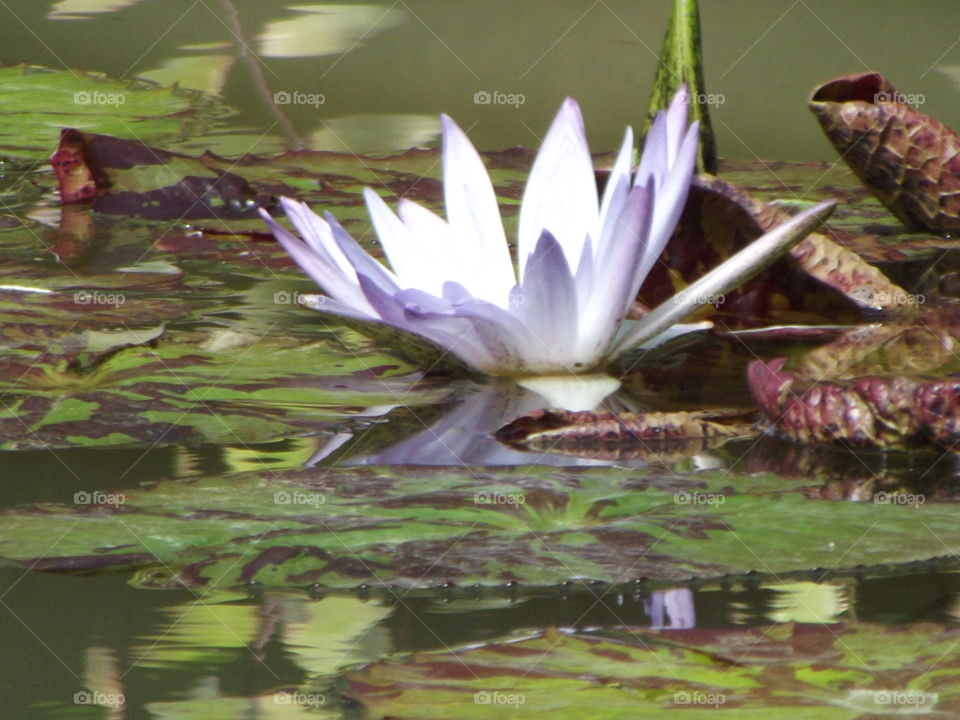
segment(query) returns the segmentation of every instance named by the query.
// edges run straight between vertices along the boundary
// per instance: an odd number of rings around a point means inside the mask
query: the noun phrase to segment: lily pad
[[[765,202],[804,208],[826,197],[835,198],[840,203],[824,234],[870,263],[893,263],[940,258],[945,251],[957,248],[955,240],[924,232],[914,232],[907,228],[864,187],[850,168],[823,162],[771,162],[738,160],[721,162],[719,174],[722,178],[748,190],[756,197]]]
[[[54,71],[28,65],[0,68],[0,115],[3,119],[3,129],[0,133],[0,156],[17,159],[38,161],[49,157],[55,149],[60,127],[74,127],[93,132],[126,136],[134,135],[145,142],[166,145],[183,138],[200,134],[229,112],[207,95],[148,83],[112,80],[98,74],[75,70]]]
[[[639,457],[651,461],[673,460],[692,455],[707,448],[720,447],[727,439],[749,437],[756,433],[747,416],[751,413],[722,411],[623,413],[574,412],[552,409],[532,411],[514,420],[498,430],[495,437],[503,443],[522,449],[537,449],[593,458],[612,457],[622,460],[628,457]]]
[[[10,512],[0,518],[0,557],[37,569],[152,568],[139,582],[153,587],[229,587],[253,581],[273,586],[354,588],[362,583],[424,589],[444,583],[495,585],[514,581],[529,586],[553,586],[570,579],[624,582],[642,579],[677,581],[753,571],[779,574],[822,567],[838,569],[922,560],[958,551],[955,529],[960,515],[957,505],[876,503],[831,503],[809,499],[802,490],[809,481],[784,480],[771,475],[740,476],[718,471],[682,474],[644,470],[560,470],[534,467],[512,470],[399,467],[239,473],[231,476],[161,483],[150,489],[130,489],[120,497],[92,492],[71,506],[42,506]]]
[[[804,626],[791,624],[742,631],[622,631],[622,641],[584,635],[566,635],[554,630],[524,640],[453,651],[417,653],[410,658],[384,661],[346,673],[339,686],[343,695],[360,703],[369,719],[501,718],[511,713],[547,714],[559,720],[658,718],[666,711],[678,711],[678,717],[705,719],[727,714],[740,718],[767,718],[847,720],[890,714],[952,716],[960,712],[960,660],[955,652],[960,630],[932,624],[892,627],[863,624],[847,626]]]
[[[748,368],[751,387],[765,415],[784,435],[801,442],[837,442],[860,447],[894,447],[930,444],[951,450],[960,440],[957,418],[960,413],[960,382],[951,377],[924,380],[905,376],[889,378],[870,376],[840,382],[806,381],[782,369],[786,359],[782,358],[765,363],[757,360]]]
[[[196,442],[251,443],[320,431],[323,421],[348,417],[358,406],[437,402],[449,392],[435,383],[417,384],[421,377],[412,367],[390,355],[378,353],[359,337],[352,348],[328,341],[253,335],[230,330],[210,332],[167,332],[161,337],[157,328],[138,330],[121,325],[116,330],[24,333],[9,337],[10,350],[0,355],[0,398],[4,408],[0,421],[0,448],[13,449]]]

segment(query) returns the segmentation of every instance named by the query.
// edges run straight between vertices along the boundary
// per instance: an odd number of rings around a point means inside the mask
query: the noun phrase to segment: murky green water
[[[240,110],[233,123],[268,134],[261,145],[275,147],[284,134],[270,100],[275,92],[291,93],[291,103],[283,107],[298,138],[315,147],[364,151],[405,148],[432,140],[440,111],[455,117],[481,149],[495,149],[517,145],[534,146],[563,96],[572,95],[582,103],[592,148],[614,149],[627,122],[638,124],[646,105],[670,3],[560,0],[545,3],[485,2],[409,2],[379,6],[356,3],[333,24],[317,13],[296,12],[276,3],[236,0],[239,26],[233,24],[220,1],[60,2],[7,0],[0,30],[0,62],[88,68],[122,79],[140,76],[223,93],[226,103]],[[804,103],[813,86],[834,75],[871,69],[884,72],[903,93],[925,95],[924,110],[950,124],[960,124],[960,66],[952,0],[918,0],[908,3],[812,0],[708,0],[702,4],[707,91],[723,98],[713,111],[721,156],[730,158],[832,159],[834,155]],[[523,96],[523,104],[475,105],[474,95],[482,92]],[[252,64],[232,48],[236,31],[263,58]],[[123,7],[114,13],[87,15],[83,21],[66,20],[72,9]],[[323,95],[324,103],[294,103],[292,94]],[[253,80],[259,72],[270,92],[264,97]],[[51,7],[63,8],[51,19]]]
[[[626,123],[640,124],[669,7],[667,2],[403,2],[378,6],[341,3],[334,16],[251,0],[228,3],[183,1],[9,0],[0,4],[0,62],[87,69],[122,79],[141,77],[221,94],[236,111],[214,149],[227,155],[275,151],[292,146],[366,153],[434,144],[439,111],[453,115],[481,148],[533,146],[564,94],[580,99],[594,149],[614,148]],[[531,594],[503,586],[472,598],[468,592],[336,594],[250,590],[203,597],[186,590],[149,591],[131,587],[129,574],[51,575],[0,567],[0,715],[22,718],[110,718],[293,717],[276,691],[317,683],[344,664],[378,660],[385,652],[443,648],[522,634],[552,625],[602,633],[620,625],[650,626],[649,587]],[[704,0],[702,10],[708,91],[718,96],[712,111],[722,157],[834,161],[834,154],[804,105],[809,88],[832,75],[871,68],[884,72],[903,92],[924,96],[923,111],[960,126],[960,45],[954,0],[878,3],[867,0]],[[10,451],[0,454],[0,506],[10,509],[40,503],[68,503],[79,488],[119,491],[166,479],[212,476],[248,469],[296,469],[313,457],[320,467],[404,460],[403,445],[448,413],[473,411],[447,387],[411,409],[335,402],[306,436],[261,443],[190,444],[159,447]],[[932,565],[884,579],[847,577],[759,586],[740,579],[725,588],[694,589],[697,627],[706,629],[849,620],[886,623],[956,623],[958,579],[950,566]],[[771,438],[760,444],[736,442],[702,454],[698,462],[739,472],[773,471],[793,477],[828,476],[825,496],[841,496],[879,471],[892,484],[943,499],[954,498],[955,460],[893,453],[806,452]],[[633,397],[658,409],[750,404],[743,369],[752,356],[736,341],[717,342],[696,352],[726,363],[704,383],[690,364],[651,368],[634,380]],[[183,262],[222,292],[224,324],[254,332],[303,333],[308,321],[267,300],[293,285],[260,277],[217,276],[202,257]],[[140,259],[139,238],[128,245],[112,241],[84,259],[83,273],[103,272]],[[496,449],[486,432],[477,432],[470,450],[488,462],[519,464],[536,458]],[[73,700],[83,691],[125,695],[124,709],[111,711]],[[341,709],[306,701],[292,709],[338,715]],[[207,317],[201,322],[178,320],[179,330],[215,324]],[[256,57],[238,51],[237,36],[257,51]],[[458,464],[440,451],[425,462]],[[51,257],[41,256],[40,265],[57,267]]]

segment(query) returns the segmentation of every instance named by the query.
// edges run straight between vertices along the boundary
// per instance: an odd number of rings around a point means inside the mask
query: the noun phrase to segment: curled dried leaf
[[[868,189],[908,228],[944,234],[960,232],[960,135],[909,105],[908,99],[879,74],[870,72],[841,76],[816,87],[808,103],[835,148]]]
[[[813,232],[789,251],[789,257],[782,259],[735,291],[718,298],[711,314],[728,326],[754,326],[759,321],[795,323],[853,321],[859,316],[859,309],[903,309],[909,305],[909,294],[875,267],[821,233]],[[792,217],[781,209],[762,202],[737,185],[712,176],[700,175],[695,178],[685,209],[677,228],[661,259],[642,287],[639,300],[644,306],[655,307],[673,294],[685,290],[694,280],[762,235]]]

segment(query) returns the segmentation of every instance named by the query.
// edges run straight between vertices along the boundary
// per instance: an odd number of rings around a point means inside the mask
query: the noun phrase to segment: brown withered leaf
[[[134,216],[158,220],[210,218],[257,218],[257,205],[272,205],[272,198],[258,191],[243,178],[225,168],[226,163],[209,153],[197,158],[151,147],[143,142],[84,132],[76,129],[61,129],[60,145],[51,160],[57,176],[63,204],[91,202],[93,209],[108,214]]]
[[[815,88],[808,104],[835,148],[868,189],[908,228],[944,234],[960,233],[960,135],[909,105],[908,98],[879,73],[867,72],[837,77]]]
[[[767,361],[755,361],[748,367],[748,379],[754,396],[767,418],[785,435],[798,442],[837,442],[860,447],[889,447],[933,444],[943,448],[952,448],[960,439],[958,420],[960,413],[960,377],[946,377],[927,380],[922,378],[869,376],[840,381],[810,381],[784,370],[785,357]]]
[[[710,317],[729,327],[753,326],[765,322],[789,323],[853,322],[859,317],[860,309],[906,309],[909,295],[876,268],[823,234],[813,233],[791,250],[788,257],[782,259],[734,292],[728,294],[702,312],[702,317]],[[653,269],[641,289],[639,303],[651,308],[678,292],[740,249],[790,217],[786,212],[756,199],[737,185],[712,176],[700,175],[695,179],[681,220],[659,263]]]
[[[60,143],[50,161],[59,184],[61,201],[64,205],[90,201],[96,196],[97,186],[93,172],[85,160],[83,135],[76,131],[62,129]]]
[[[674,462],[706,449],[718,447],[729,439],[754,435],[755,431],[749,421],[749,411],[718,411],[623,413],[574,412],[555,409],[540,409],[522,416],[498,430],[495,436],[500,441],[515,448],[545,450],[583,457],[610,459],[644,459],[662,462]]]

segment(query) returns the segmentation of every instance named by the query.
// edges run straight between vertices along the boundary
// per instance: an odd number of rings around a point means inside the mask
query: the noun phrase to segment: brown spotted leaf
[[[906,377],[867,376],[845,381],[806,381],[784,370],[785,359],[781,358],[769,362],[755,361],[748,369],[749,382],[755,397],[766,416],[783,434],[799,442],[841,442],[854,446],[903,446],[932,443],[943,448],[953,447],[960,439],[960,379],[952,378],[925,380]]]
[[[714,300],[713,307],[706,307],[706,314],[728,326],[754,325],[759,322],[810,323],[853,321],[859,314],[858,308],[894,308],[905,304],[906,292],[887,278],[883,273],[823,234],[813,233],[792,249],[789,255],[736,290]],[[697,176],[679,224],[659,263],[654,267],[641,289],[639,301],[651,308],[685,288],[712,268],[790,217],[786,212],[754,198],[745,190],[730,182],[710,176]]]
[[[752,435],[754,431],[743,413],[703,411],[693,412],[604,413],[567,411],[555,409],[544,409],[525,414],[497,431],[496,436],[501,442],[519,448],[545,450],[583,457],[627,459],[643,458],[656,461],[673,460],[702,451],[706,447],[718,447],[728,439]]]
[[[944,234],[960,232],[960,135],[906,103],[907,98],[878,73],[867,72],[838,77],[815,88],[809,105],[836,149],[869,190],[908,228]]]
[[[94,209],[108,214],[134,216],[158,220],[177,220],[213,217],[217,218],[256,217],[256,206],[272,204],[271,197],[261,195],[242,177],[227,170],[211,154],[196,158],[151,147],[140,141],[88,133],[74,129],[62,129],[59,149],[51,160],[58,177],[62,203],[92,201]]]

